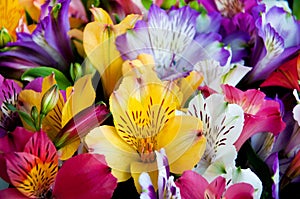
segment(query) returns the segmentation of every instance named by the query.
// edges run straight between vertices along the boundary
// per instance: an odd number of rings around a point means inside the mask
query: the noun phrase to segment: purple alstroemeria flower
[[[238,13],[245,12],[250,12],[253,7],[257,5],[257,0],[198,0],[199,4],[203,5],[205,9],[209,12],[219,11],[217,12],[219,12],[225,17],[231,18]]]
[[[2,137],[6,135],[8,131],[13,131],[17,125],[22,123],[21,122],[19,118],[18,113],[9,110],[6,104],[10,104],[11,105],[16,106],[18,95],[18,93],[22,90],[21,88],[14,80],[6,79],[0,75],[0,127],[0,137]]]
[[[59,0],[52,6],[48,0],[41,10],[49,12],[46,16],[42,17],[36,28],[32,34],[24,33],[17,33],[17,41],[12,43],[7,44],[7,46],[0,54],[0,71],[3,72],[9,70],[11,74],[18,77],[27,69],[40,66],[50,66],[58,69],[64,72],[68,71],[70,65],[74,60],[74,56],[72,52],[70,39],[67,34],[70,27],[68,17],[68,9],[70,0]]]
[[[212,59],[219,61],[222,66],[226,65],[230,53],[222,46],[220,42],[222,38],[219,34],[211,32],[212,33],[197,33],[196,22],[199,13],[187,6],[177,9],[171,9],[168,13],[155,5],[152,5],[148,14],[148,22],[142,20],[137,22],[134,29],[129,31],[121,36],[117,37],[116,42],[117,47],[121,54],[123,59],[127,60],[128,59],[132,60],[142,53],[152,54],[156,63],[155,69],[161,79],[166,80],[171,80],[186,76],[193,68],[194,64],[201,60]]]
[[[269,75],[288,59],[294,55],[300,48],[300,24],[291,13],[286,12],[283,8],[277,7],[273,7],[265,13],[261,13],[261,16],[257,19],[256,23],[256,27],[258,31],[258,36],[254,47],[252,51],[252,56],[249,65],[253,67],[253,70],[247,75],[245,79],[245,83],[251,83],[266,79]]]

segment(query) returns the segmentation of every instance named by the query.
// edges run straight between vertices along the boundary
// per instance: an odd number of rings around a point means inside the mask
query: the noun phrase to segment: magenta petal
[[[246,199],[250,199],[254,198],[253,193],[254,195],[254,189],[250,184],[244,183],[238,183],[229,187],[226,192],[224,196],[224,198],[233,199],[242,199],[240,198]]]
[[[205,196],[211,196],[208,198],[221,198],[221,196],[222,196],[225,189],[226,179],[223,177],[220,176],[218,177],[211,182],[208,186],[205,191]]]
[[[111,198],[114,191],[117,185],[117,180],[111,173],[110,169],[107,164],[103,155],[93,154],[81,154],[70,159],[65,162],[59,171],[57,175],[53,190],[53,196],[58,199],[62,198],[83,199],[81,198],[97,199],[101,198],[103,199],[107,198]]]
[[[186,170],[182,175],[175,183],[177,187],[179,187],[182,199],[195,198],[200,199],[204,199],[204,194],[206,187],[207,189],[208,184],[207,180],[203,177],[197,173],[193,171],[189,170]]]
[[[244,142],[248,139],[253,135],[260,132],[270,132],[274,134],[274,135],[278,135],[285,127],[285,123],[283,122],[281,117],[278,115],[264,115],[266,116],[255,115],[245,114],[245,119],[243,131],[238,139],[234,144],[238,151],[240,149]]]
[[[30,138],[33,134],[33,133],[21,127],[17,127],[14,131],[1,138],[0,139],[0,153],[3,152],[3,153],[12,152],[19,152],[23,151],[26,144]]]
[[[0,190],[0,198],[13,199],[27,199],[27,197],[20,193],[17,189],[13,188],[6,188],[8,189]]]

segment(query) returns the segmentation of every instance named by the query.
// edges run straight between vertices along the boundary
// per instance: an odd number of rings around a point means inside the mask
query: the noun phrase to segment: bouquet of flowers
[[[62,198],[66,199],[99,198],[184,198],[189,199],[214,198],[218,199],[263,198],[299,198],[300,176],[300,104],[299,94],[300,66],[300,1],[236,0],[88,0],[0,0],[0,171],[0,198]]]

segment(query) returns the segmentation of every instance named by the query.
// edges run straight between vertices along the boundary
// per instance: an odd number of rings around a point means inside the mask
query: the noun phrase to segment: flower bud
[[[82,68],[80,64],[78,63],[73,64],[73,62],[70,67],[70,72],[71,78],[72,78],[74,82],[79,78],[81,77],[83,72],[82,73]]]
[[[54,84],[44,95],[42,99],[41,106],[41,114],[45,115],[51,111],[56,105],[58,101],[59,97],[59,92],[58,85]]]
[[[0,31],[0,48],[3,48],[7,43],[12,41],[12,38],[6,28],[2,27],[2,29]]]
[[[38,110],[36,106],[33,106],[31,110],[31,116],[35,124],[36,123],[38,122],[39,113],[38,115]]]

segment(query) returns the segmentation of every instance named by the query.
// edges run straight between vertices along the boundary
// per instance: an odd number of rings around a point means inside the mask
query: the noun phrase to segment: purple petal
[[[247,33],[243,32],[235,32],[235,33],[228,35],[224,40],[225,45],[229,45],[231,47],[232,53],[232,57],[231,62],[233,63],[241,61],[243,58],[247,58],[249,54],[248,44],[249,40],[250,42],[250,37]]]
[[[272,177],[273,181],[272,188],[272,195],[274,199],[279,199],[279,169],[279,164],[278,153],[274,153],[268,157],[266,161],[267,165],[269,165],[270,168],[271,166]]]
[[[207,14],[201,13],[197,18],[196,29],[198,33],[204,33],[215,32],[217,33],[219,31],[221,23],[222,17],[220,13],[218,12],[213,12]]]
[[[143,174],[142,172],[139,178],[139,182],[142,188],[142,192],[140,196],[141,199],[156,199],[156,193],[151,181],[150,177],[148,173],[143,172]]]
[[[57,68],[62,71],[66,72],[69,67],[70,63],[74,61],[74,57],[72,53],[71,45],[70,40],[66,32],[69,31],[68,8],[70,0],[62,0],[57,3],[61,3],[61,7],[58,12],[57,16],[51,12],[39,22],[32,35],[24,33],[18,33],[18,40],[15,42],[7,45],[7,51],[0,52],[0,65],[4,67],[11,68],[24,71],[25,70],[32,67],[43,66],[49,66]],[[50,10],[53,7],[49,7]]]

